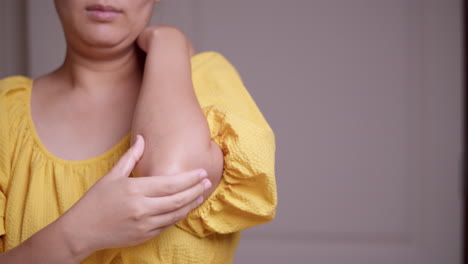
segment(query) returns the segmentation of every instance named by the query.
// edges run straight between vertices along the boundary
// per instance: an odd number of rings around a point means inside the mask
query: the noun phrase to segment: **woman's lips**
[[[114,20],[123,13],[123,11],[111,6],[95,5],[90,6],[86,7],[86,12],[87,16],[93,20],[100,22],[110,22]]]

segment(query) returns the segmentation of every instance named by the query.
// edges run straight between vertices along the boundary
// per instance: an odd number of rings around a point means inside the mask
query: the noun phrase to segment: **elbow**
[[[139,176],[173,175],[190,170],[200,168],[206,169],[209,175],[220,168],[222,169],[223,163],[222,152],[215,149],[218,146],[214,143],[217,146],[210,145],[209,147],[199,148],[189,148],[179,147],[171,149],[163,153],[158,153],[160,152],[150,150],[145,153],[142,158],[135,167],[134,173]]]

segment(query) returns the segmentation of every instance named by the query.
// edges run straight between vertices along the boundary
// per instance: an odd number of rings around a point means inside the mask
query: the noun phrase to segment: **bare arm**
[[[135,170],[137,175],[168,175],[195,168],[203,168],[208,172],[208,176],[213,185],[211,191],[204,193],[206,199],[219,183],[223,170],[223,154],[218,145],[211,140],[208,124],[196,97],[192,83],[190,59],[194,51],[193,45],[182,32],[172,27],[160,26],[156,28],[147,28],[139,38],[139,44],[147,53],[144,76],[139,98],[135,113],[132,131],[132,135],[142,134],[147,142],[147,149]]]
[[[64,228],[59,218],[58,220],[50,224],[13,249],[6,252],[0,255],[0,263],[52,263],[50,264],[59,263],[78,263],[81,258],[79,255],[74,253],[69,245]]]

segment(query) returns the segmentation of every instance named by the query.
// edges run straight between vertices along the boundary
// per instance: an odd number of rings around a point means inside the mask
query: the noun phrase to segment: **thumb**
[[[138,161],[139,161],[144,151],[144,140],[141,135],[137,135],[134,143],[119,160],[116,164],[111,170],[111,174],[120,177],[128,177]]]

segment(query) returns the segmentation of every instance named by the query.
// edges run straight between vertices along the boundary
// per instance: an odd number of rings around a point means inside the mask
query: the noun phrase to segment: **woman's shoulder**
[[[5,97],[9,96],[12,92],[17,91],[24,91],[27,89],[31,88],[32,83],[32,79],[28,77],[20,75],[14,75],[16,76],[11,76],[1,79],[0,80],[0,97]]]
[[[23,120],[27,112],[28,106],[29,92],[32,86],[32,79],[24,76],[18,75],[0,79],[0,123],[8,127],[0,127],[2,131],[13,126],[13,124],[19,124],[18,121]]]

